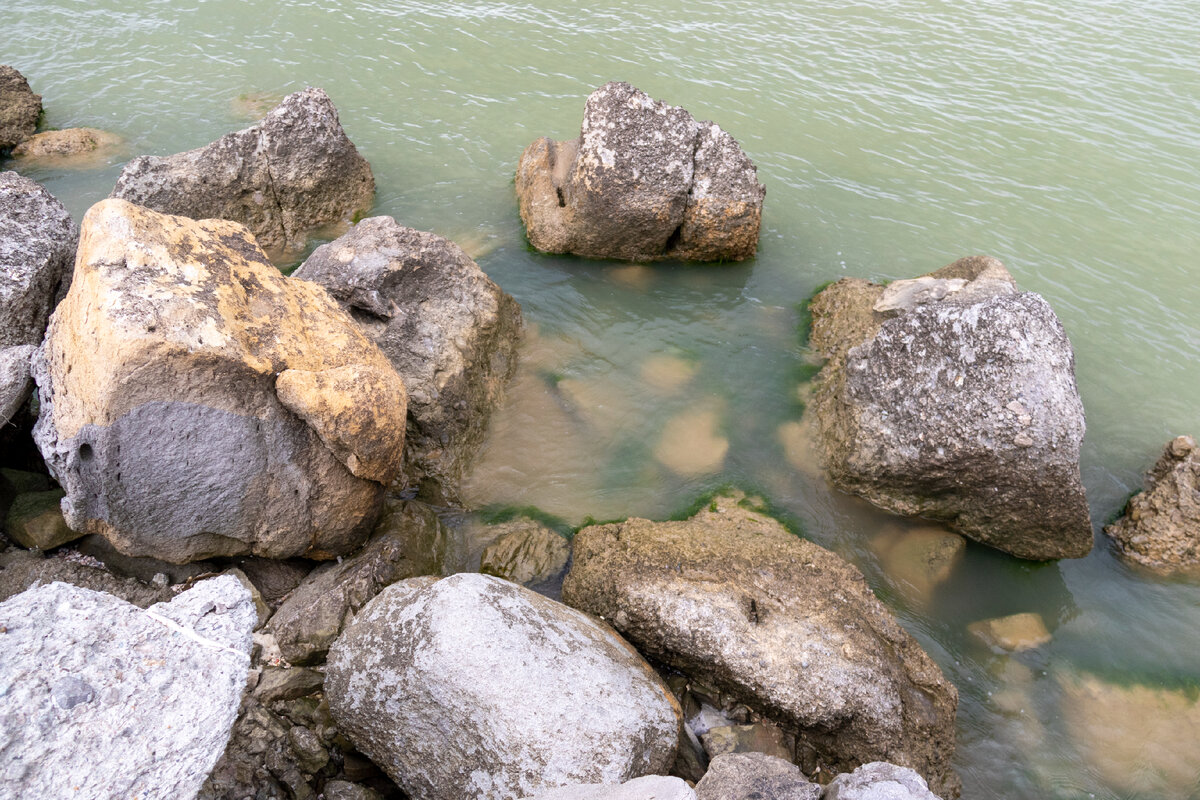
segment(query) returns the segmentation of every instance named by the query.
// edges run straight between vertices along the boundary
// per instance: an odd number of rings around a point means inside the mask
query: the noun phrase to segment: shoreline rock
[[[1122,516],[1104,529],[1119,555],[1131,562],[1161,574],[1200,574],[1200,449],[1192,436],[1179,436],[1168,443],[1158,461],[1146,477],[1144,490],[1130,498]]]
[[[35,132],[43,111],[41,96],[34,93],[25,77],[13,67],[0,64],[0,155],[32,136]]]

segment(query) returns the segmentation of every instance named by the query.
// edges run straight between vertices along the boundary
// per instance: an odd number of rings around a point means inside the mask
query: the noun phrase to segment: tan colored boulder
[[[60,489],[40,492],[18,494],[7,513],[4,530],[10,538],[23,547],[31,549],[48,550],[79,538],[82,534],[72,531],[67,525],[59,506],[64,493]]]
[[[107,160],[120,152],[125,142],[119,135],[93,128],[81,127],[59,130],[47,131],[35,134],[13,149],[12,156],[27,161],[36,161],[51,165],[84,168],[104,165]]]
[[[720,497],[689,520],[656,522],[641,519],[584,528],[573,539],[573,565],[563,585],[564,602],[606,619],[645,655],[742,702],[795,737],[797,761],[807,774],[831,775],[884,757],[917,770],[945,797],[957,796],[960,783],[951,766],[955,741],[956,690],[932,660],[874,596],[859,571],[838,556],[789,532],[776,520],[744,507],[739,496]]]
[[[965,554],[966,544],[962,537],[939,526],[890,524],[882,527],[871,539],[870,546],[880,560],[880,564],[888,579],[911,601],[923,606],[930,602],[937,587],[947,581]]]
[[[33,359],[43,407],[34,435],[48,464],[67,493],[62,509],[72,529],[103,535],[122,552],[180,563],[208,557],[253,554],[276,558],[329,558],[357,547],[372,527],[385,487],[399,470],[404,438],[406,389],[386,358],[318,285],[282,277],[242,225],[222,220],[197,221],[161,214],[112,198],[97,204],[85,215],[72,287],[53,317],[43,349]]]
[[[719,433],[720,417],[717,408],[701,406],[681,413],[669,419],[654,450],[654,456],[658,462],[677,474],[685,476],[696,476],[714,473],[722,469],[729,447],[729,440]]]
[[[1033,649],[1050,642],[1052,637],[1040,615],[1035,613],[1027,612],[972,623],[967,627],[970,633],[989,647],[1000,651],[1017,652]]]
[[[1192,436],[1179,436],[1170,442],[1147,477],[1145,490],[1131,498],[1122,517],[1105,528],[1105,532],[1113,541],[1118,553],[1128,560],[1159,573],[1200,574],[1200,449]]]

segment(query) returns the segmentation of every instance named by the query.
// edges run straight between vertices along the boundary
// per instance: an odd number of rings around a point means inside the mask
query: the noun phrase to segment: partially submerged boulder
[[[197,221],[164,215],[112,198],[96,204],[85,216],[74,281],[54,318],[34,366],[43,408],[34,435],[51,470],[67,493],[62,510],[71,529],[103,535],[122,552],[180,563],[220,555],[328,558],[353,550],[369,533],[385,490],[398,472],[403,447],[405,391],[387,359],[317,285],[283,278],[240,225],[222,220]]]
[[[35,134],[14,148],[11,155],[26,161],[35,161],[48,165],[75,167],[91,167],[100,166],[119,153],[125,141],[116,134],[94,128],[81,127],[47,131]]]
[[[698,122],[686,110],[656,101],[626,82],[610,82],[588,96],[579,138],[571,141],[536,140],[522,154],[515,179],[520,211],[531,245],[546,252],[641,261],[668,259],[709,261],[749,259],[756,252],[765,187],[757,182],[756,168],[730,135],[713,122]]]
[[[160,212],[198,219],[219,218],[240,222],[253,233],[259,245],[269,251],[294,251],[303,247],[308,232],[317,227],[346,222],[372,205],[375,186],[371,168],[346,135],[339,122],[337,111],[327,94],[319,88],[309,88],[289,95],[255,126],[226,135],[205,147],[165,157],[141,156],[130,161],[120,175],[112,195]]]
[[[1105,532],[1113,541],[1117,552],[1126,559],[1160,573],[1200,573],[1200,449],[1192,436],[1179,436],[1168,443],[1157,463],[1147,476],[1145,490],[1133,496],[1128,502],[1123,516],[1105,528]]]
[[[560,574],[566,566],[570,556],[570,543],[565,537],[529,517],[520,517],[491,527],[488,533],[496,538],[483,550],[480,563],[480,572],[497,576],[524,585],[533,585],[549,579]]]
[[[1085,429],[1083,407],[1075,385],[1073,352],[1062,326],[1047,303],[1035,293],[1021,292],[999,260],[970,256],[922,278],[880,286],[856,279],[841,279],[812,300],[812,347],[828,361],[817,378],[812,410],[818,423],[818,453],[832,485],[894,513],[938,520],[966,536],[1023,558],[1040,560],[1088,555],[1093,535],[1079,469],[1079,453]]]
[[[788,532],[778,521],[744,507],[733,497],[720,497],[689,520],[657,522],[640,519],[585,528],[575,535],[572,567],[563,585],[564,602],[607,620],[646,655],[735,698],[797,736],[797,761],[807,774],[831,775],[884,757],[915,768],[947,795],[957,795],[959,782],[950,765],[954,748],[957,693],[936,665],[871,592],[859,571],[836,555]]]
[[[34,134],[42,112],[41,97],[33,92],[24,76],[12,66],[0,65],[0,153],[10,149]]]
[[[69,279],[76,241],[72,220],[61,203],[37,183],[10,171],[0,173],[0,426],[7,424],[28,397],[33,385],[29,365],[33,347],[40,344],[61,283]],[[4,68],[0,66],[0,84]]]
[[[194,797],[224,749],[246,684],[254,610],[247,591],[232,577],[223,577],[203,582],[172,600],[143,610],[112,596],[60,583],[39,586],[0,604],[4,644],[0,651],[0,720],[0,772],[6,795],[26,797]]]
[[[458,485],[466,465],[482,442],[489,418],[517,364],[516,347],[522,324],[520,307],[512,297],[500,289],[460,247],[445,238],[399,225],[392,217],[375,217],[361,221],[341,238],[318,248],[293,275],[323,285],[382,349],[405,382],[409,396],[409,422],[406,443],[405,478],[420,489],[422,499],[442,503],[458,501]]]
[[[458,800],[463,797],[517,799],[575,783],[615,783],[668,770],[675,759],[681,710],[652,669],[612,631],[581,613],[500,578],[466,573],[443,579],[415,578],[389,586],[360,612],[331,649],[324,688],[339,728],[415,800]]]

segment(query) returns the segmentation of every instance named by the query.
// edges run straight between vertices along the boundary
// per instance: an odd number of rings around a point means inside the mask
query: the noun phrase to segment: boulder
[[[728,753],[714,758],[703,778],[696,786],[697,800],[818,800],[821,794],[821,786],[808,781],[798,767],[786,760],[761,753]]]
[[[455,243],[436,235],[401,226],[390,217],[375,217],[361,221],[342,237],[318,248],[293,275],[323,285],[382,349],[404,381],[410,397],[404,473],[410,485],[420,487],[421,497],[435,503],[456,503],[462,471],[482,442],[489,417],[517,363],[516,346],[523,325],[517,301],[499,288]]]
[[[22,797],[194,797],[224,749],[246,684],[254,610],[246,590],[231,576],[202,582],[170,601],[143,610],[109,595],[59,583],[36,587],[0,604],[0,623],[5,631],[0,656],[0,719],[5,720],[0,748],[1,783]]]
[[[220,218],[245,224],[262,248],[272,252],[300,250],[312,228],[347,222],[372,206],[375,186],[371,168],[346,135],[339,122],[336,108],[322,89],[310,88],[289,95],[253,127],[228,134],[205,147],[165,157],[141,156],[130,161],[120,174],[112,196],[164,213],[199,219]]]
[[[35,161],[50,165],[82,167],[100,167],[109,159],[119,154],[124,144],[123,138],[115,134],[93,128],[81,127],[59,130],[53,130],[35,134],[14,148],[11,155],[26,161]]]
[[[405,391],[390,363],[318,285],[282,277],[241,225],[223,220],[191,221],[110,199],[97,204],[85,215],[73,285],[58,309],[33,366],[43,405],[33,434],[52,472],[66,492],[62,510],[71,529],[103,535],[123,553],[181,563],[215,556],[254,555],[327,559],[356,548],[370,531],[385,490],[398,472],[403,447]]]
[[[577,783],[615,783],[668,770],[675,758],[681,718],[678,705],[652,669],[613,631],[575,610],[496,577],[465,573],[439,580],[427,577],[400,582],[383,591],[357,615],[330,650],[324,688],[339,729],[415,800],[474,798],[518,798]]]
[[[388,500],[375,534],[360,551],[349,557],[317,568],[284,600],[269,621],[268,628],[275,636],[284,659],[294,664],[319,663],[351,617],[387,586],[404,579],[423,575],[440,574],[449,534],[432,509],[420,503]]]
[[[957,795],[959,782],[952,769],[957,693],[931,659],[873,595],[860,572],[838,556],[787,531],[778,521],[748,508],[744,497],[720,496],[689,520],[660,522],[637,519],[585,528],[573,538],[573,565],[563,585],[564,602],[605,619],[647,656],[732,697],[796,737],[797,761],[808,775],[834,774],[883,757],[914,767],[946,794]]]
[[[60,509],[60,502],[63,496],[62,490],[50,490],[44,492],[22,493],[14,499],[7,513],[4,530],[9,537],[24,548],[43,550],[49,550],[79,538],[81,534],[71,530],[67,525]]]
[[[531,245],[542,251],[638,261],[668,259],[709,261],[749,259],[756,252],[765,189],[757,180],[755,167],[730,135],[713,122],[698,122],[686,110],[656,101],[626,82],[611,82],[593,92],[586,101],[580,137],[571,141],[536,140],[522,154],[515,179],[520,211]]]
[[[913,770],[885,762],[873,762],[862,766],[849,773],[839,775],[827,785],[822,800],[940,800],[929,789],[925,780]]]
[[[696,800],[696,793],[680,778],[651,775],[637,778],[621,784],[586,784],[562,787],[537,794],[523,800]]]
[[[1084,433],[1084,413],[1075,384],[1073,352],[1064,330],[1048,304],[1037,294],[1020,291],[999,260],[970,256],[922,278],[882,286],[845,278],[819,293],[810,304],[813,320],[811,347],[828,360],[816,380],[812,409],[818,423],[817,447],[822,464],[835,488],[858,495],[889,512],[938,520],[966,536],[1022,558],[1039,560],[1085,556],[1092,546],[1092,531],[1079,469],[1079,452]]]
[[[497,576],[523,585],[533,585],[557,576],[566,567],[570,554],[570,543],[566,538],[537,521],[523,517],[492,526],[489,532],[497,538],[484,549],[481,557],[480,572]]]
[[[1133,496],[1128,502],[1123,516],[1104,529],[1113,542],[1116,550],[1125,559],[1159,573],[1200,573],[1200,449],[1192,436],[1179,436],[1168,443],[1157,463],[1147,476],[1145,490]]]
[[[69,278],[76,243],[73,222],[62,204],[38,184],[13,172],[0,172],[0,426],[6,425],[26,400],[33,386],[29,365],[33,347],[41,342],[61,283]],[[0,96],[4,91],[4,67],[0,67]]]
[[[34,134],[42,112],[42,97],[33,92],[24,76],[12,66],[0,65],[0,153],[10,149]]]

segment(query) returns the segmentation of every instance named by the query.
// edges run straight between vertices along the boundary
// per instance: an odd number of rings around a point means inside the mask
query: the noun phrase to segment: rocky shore
[[[462,483],[516,366],[524,324],[520,307],[455,243],[370,212],[376,184],[369,164],[343,131],[330,96],[315,87],[285,97],[256,124],[184,154],[136,157],[77,224],[44,188],[12,171],[0,174],[0,643],[0,797],[177,798],[660,800],[937,800],[961,795],[954,763],[958,690],[844,557],[791,532],[754,493],[722,490],[683,520],[627,519],[562,533],[524,516],[471,532],[485,551],[465,559]],[[1084,425],[1070,342],[1050,307],[991,257],[967,257],[927,275],[882,286],[845,278],[813,298],[812,346],[825,360],[797,433],[816,456],[803,466],[888,512],[947,526],[884,530],[871,545],[882,558],[904,562],[907,589],[926,596],[963,555],[962,535],[1025,560],[1085,557],[1094,542],[1078,464]],[[764,192],[754,165],[725,130],[618,82],[588,97],[578,140],[537,139],[519,159],[515,203],[535,249],[625,260],[741,260],[756,253]],[[1120,552],[1153,569],[1191,571],[1197,563],[1196,441],[1174,439],[1124,517],[1107,529]],[[71,146],[36,142],[40,100],[17,70],[0,66],[0,157],[62,156]],[[1038,648],[1050,637],[1036,613],[979,621],[970,632],[1002,653]],[[680,447],[659,445],[655,458],[684,476],[698,425],[684,420]],[[285,277],[270,259],[300,253],[316,228],[342,230]],[[106,137],[79,133],[80,150],[95,150]],[[720,469],[729,441],[720,438],[711,461]]]

